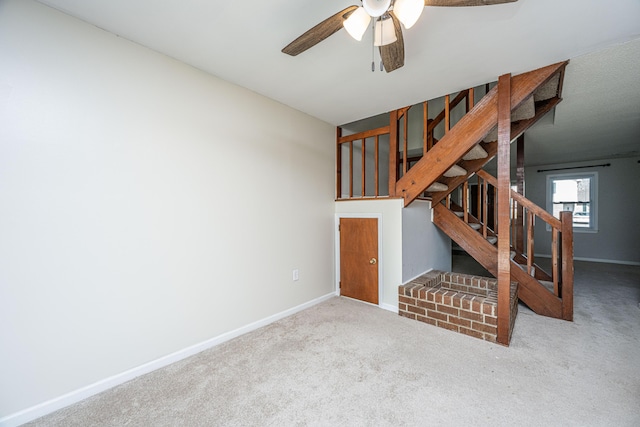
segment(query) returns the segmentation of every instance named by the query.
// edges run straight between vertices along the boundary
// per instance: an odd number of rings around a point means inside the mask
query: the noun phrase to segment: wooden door
[[[378,218],[340,218],[340,294],[345,296],[375,304],[378,304]]]

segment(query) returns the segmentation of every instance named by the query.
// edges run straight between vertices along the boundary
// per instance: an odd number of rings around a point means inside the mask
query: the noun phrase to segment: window
[[[573,212],[573,223],[574,231],[597,231],[597,172],[590,173],[557,175],[549,175],[547,178],[547,210],[559,219],[561,211],[569,211]]]

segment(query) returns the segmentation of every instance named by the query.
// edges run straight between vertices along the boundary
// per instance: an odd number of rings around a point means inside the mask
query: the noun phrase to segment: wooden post
[[[517,168],[516,172],[517,190],[518,194],[525,196],[525,181],[524,158],[524,144],[525,138],[523,133],[517,140]],[[524,244],[524,215],[523,208],[519,203],[517,206],[515,222],[515,248],[519,253],[523,253],[525,245]]]
[[[408,110],[406,110],[404,114],[403,129],[403,169],[402,167],[403,173],[403,177],[407,173],[408,167]]]
[[[376,135],[375,138],[374,148],[375,174],[374,178],[375,180],[375,192],[374,192],[376,199],[379,195],[379,135]]]
[[[353,169],[354,165],[353,158],[353,141],[350,141],[349,144],[349,198],[353,198],[353,189],[354,184],[353,179]]]
[[[361,144],[361,197],[365,198],[366,188],[366,140],[367,139],[363,138]]]
[[[339,141],[342,135],[342,131],[339,125],[336,129],[336,199],[340,199],[342,196],[342,151],[342,146]]]
[[[424,102],[423,103],[423,156],[427,154],[428,148],[427,136],[428,134],[428,102],[426,101]]]
[[[562,308],[563,320],[573,321],[573,280],[574,276],[573,251],[573,225],[572,212],[568,211],[562,211],[560,216],[562,227],[561,231],[562,251],[562,284],[561,288]]]
[[[498,234],[498,307],[497,343],[508,345],[510,338],[510,306],[510,285],[511,281],[510,266],[509,229],[510,224],[509,211],[510,189],[510,158],[511,98],[511,76],[507,74],[499,77],[498,86],[498,151],[497,155],[498,177],[498,197],[496,205],[498,213],[498,223],[495,228]]]
[[[389,197],[396,197],[396,184],[398,177],[398,110],[390,111],[389,155]]]
[[[468,189],[469,191],[469,186],[468,181],[463,182],[462,198],[463,218],[466,224],[467,222],[468,224],[469,220],[468,215],[469,215],[468,198],[469,194]]]
[[[450,129],[450,95],[446,95],[445,98],[445,126],[444,131],[446,135]]]

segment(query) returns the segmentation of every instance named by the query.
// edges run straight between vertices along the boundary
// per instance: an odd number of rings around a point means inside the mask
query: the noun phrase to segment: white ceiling
[[[531,140],[549,141],[550,128],[561,127],[574,135],[566,147],[578,150],[591,139],[601,146],[611,143],[611,134],[598,120],[614,121],[621,138],[615,152],[639,151],[640,137],[640,62],[640,0],[523,0],[502,5],[468,8],[427,7],[417,24],[404,32],[406,54],[404,67],[391,73],[371,72],[371,30],[360,43],[355,41],[343,30],[295,58],[281,53],[282,48],[309,28],[349,5],[360,3],[353,0],[331,0],[313,1],[291,0],[252,1],[176,0],[40,0],[42,2],[111,32],[336,125],[342,124],[495,80],[503,73],[516,74],[571,58],[565,81],[564,100],[556,112],[556,126],[531,130]],[[594,156],[600,150],[597,145],[590,149]]]

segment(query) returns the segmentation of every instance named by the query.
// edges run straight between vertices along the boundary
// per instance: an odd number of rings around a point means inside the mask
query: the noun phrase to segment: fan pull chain
[[[371,20],[373,21],[372,28],[372,54],[371,71],[374,72],[375,72],[375,25],[375,20]]]

